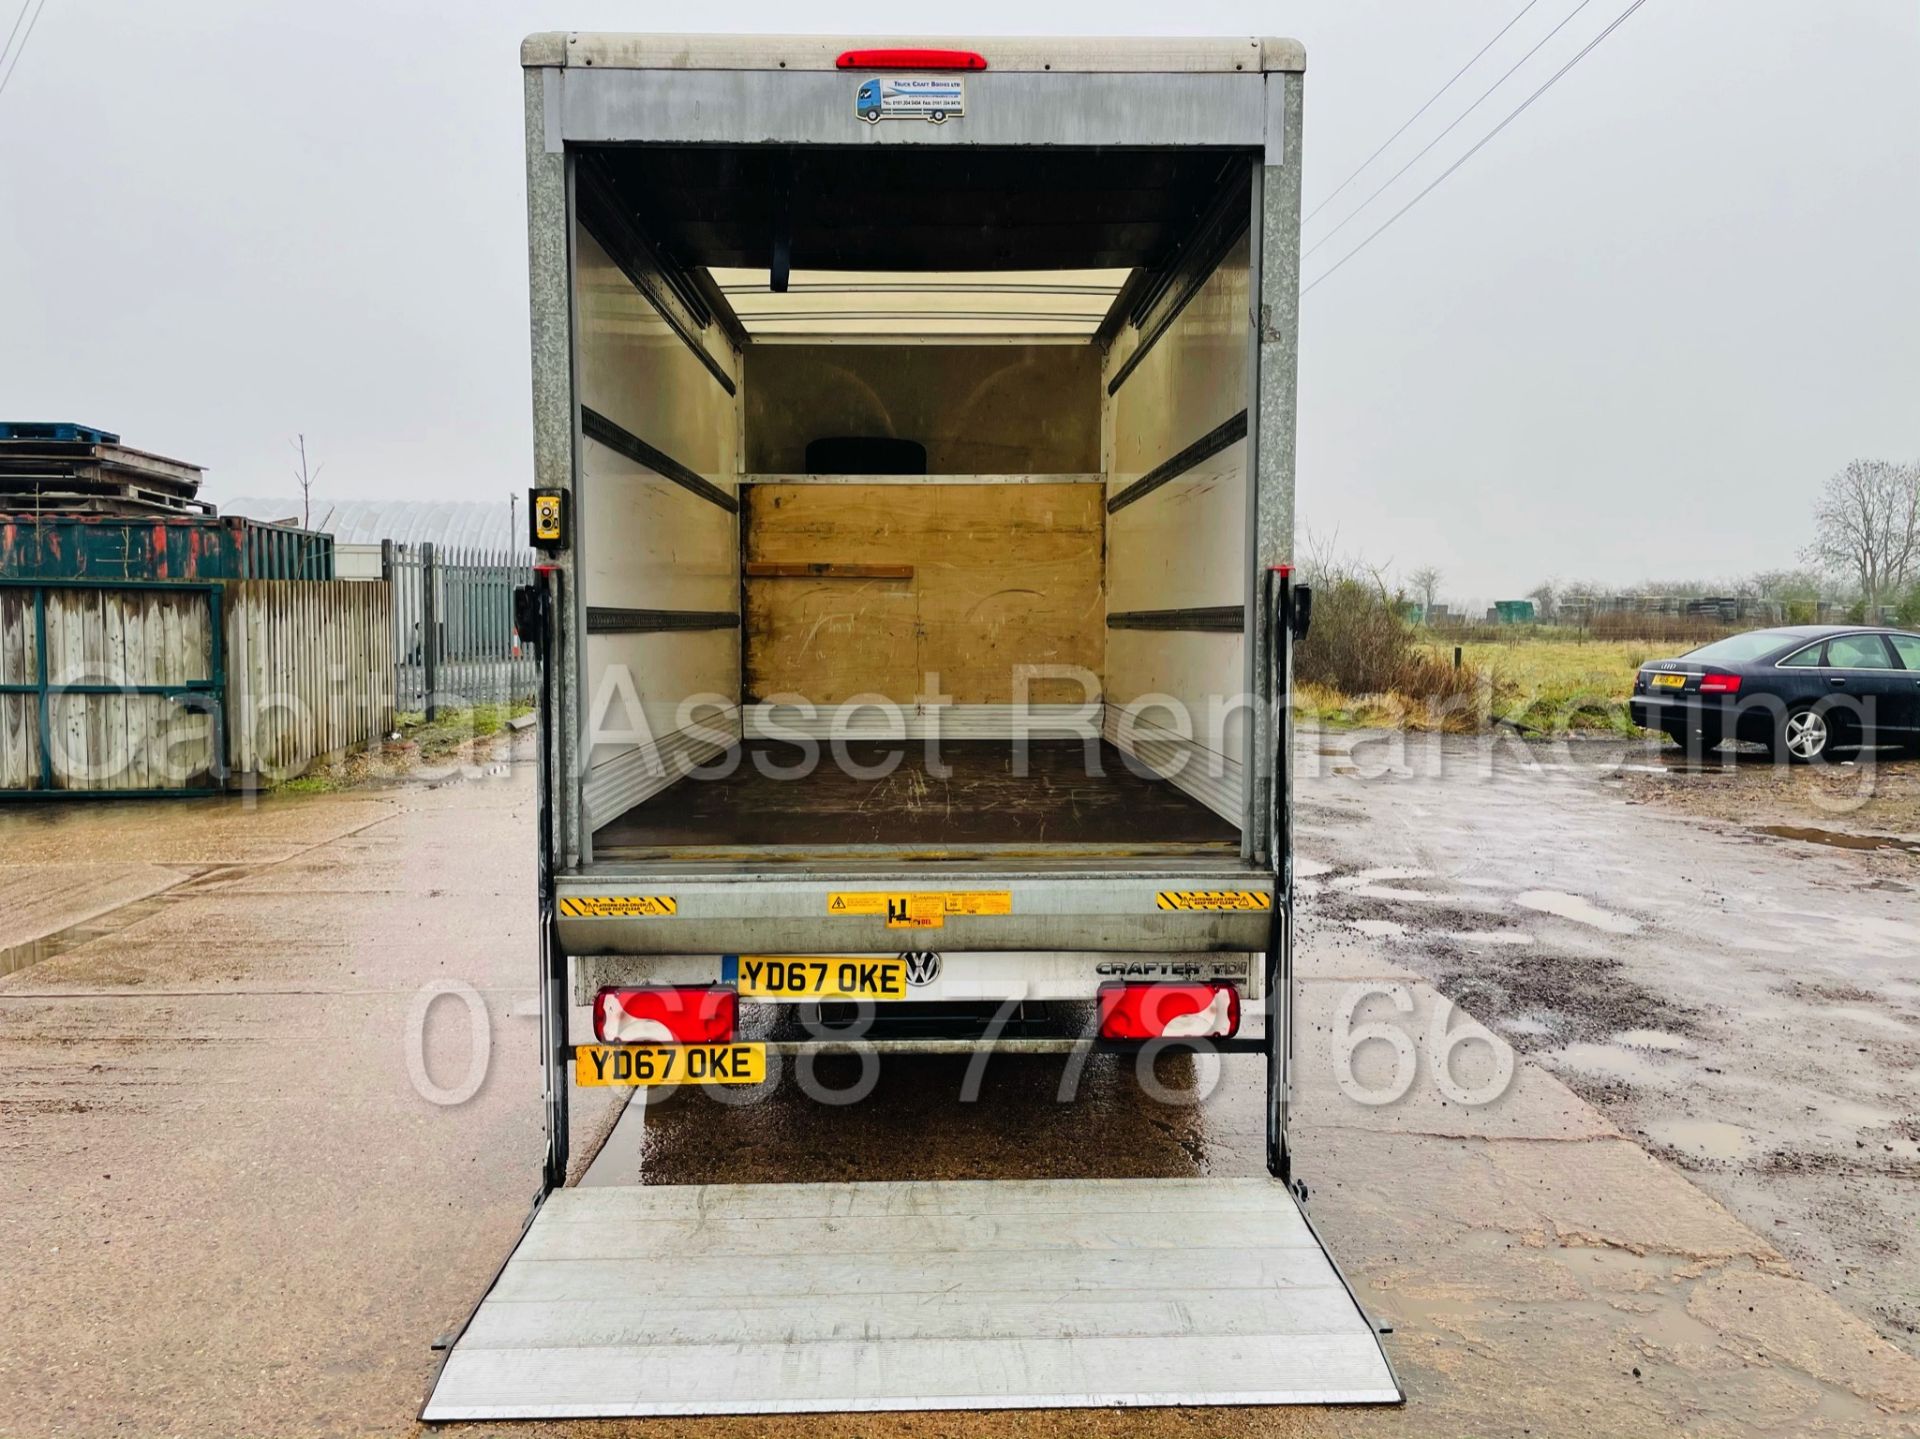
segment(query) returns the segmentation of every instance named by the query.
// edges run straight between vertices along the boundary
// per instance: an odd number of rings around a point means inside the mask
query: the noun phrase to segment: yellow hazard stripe
[[[558,903],[560,916],[579,918],[608,918],[669,916],[677,914],[677,903],[672,896],[594,896],[561,898]]]
[[[1271,907],[1271,896],[1263,891],[1231,890],[1158,891],[1156,898],[1158,909],[1169,911],[1268,911]]]

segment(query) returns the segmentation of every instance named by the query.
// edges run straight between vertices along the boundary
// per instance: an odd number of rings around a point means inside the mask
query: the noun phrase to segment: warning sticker
[[[653,896],[597,896],[561,898],[558,905],[561,916],[587,918],[613,918],[651,916],[669,916],[677,914],[677,903],[672,896],[657,895]]]
[[[1161,891],[1156,895],[1158,909],[1173,911],[1268,911],[1271,907],[1271,896],[1265,892],[1237,890],[1200,890],[1196,891]]]
[[[828,896],[827,913],[837,916],[884,917],[889,928],[940,929],[948,916],[1004,916],[1012,913],[1010,892],[970,892],[835,892]]]

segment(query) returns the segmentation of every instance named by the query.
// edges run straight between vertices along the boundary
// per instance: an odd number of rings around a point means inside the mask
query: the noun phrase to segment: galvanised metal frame
[[[1296,462],[1301,148],[1304,76],[1292,71],[1265,74],[1264,162],[1252,170],[1249,263],[1252,277],[1248,380],[1247,609],[1246,671],[1248,692],[1265,697],[1248,727],[1247,808],[1243,842],[1248,858],[1266,857],[1273,880],[1271,927],[1265,950],[1268,1056],[1266,1096],[1267,1168],[1285,1183],[1294,1178],[1288,1128],[1291,1092],[1294,868],[1291,770],[1293,581]]]
[[[552,88],[543,110],[541,139],[550,148],[611,143],[994,147],[1040,146],[1261,148],[1267,139],[1263,72],[979,72],[967,74],[968,112],[958,124],[857,124],[848,71],[648,70],[576,67],[527,72],[550,77]]]
[[[216,779],[225,780],[225,664],[221,583],[217,582],[0,578],[0,589],[33,590],[35,613],[36,680],[32,683],[0,683],[0,694],[35,695],[40,764],[40,787],[32,790],[0,790],[3,799],[203,797],[225,792],[217,787],[190,787],[171,789],[55,789],[52,761],[50,695],[164,696],[207,711],[211,721],[211,771]],[[204,593],[209,600],[210,678],[166,684],[50,684],[46,636],[46,597],[49,590],[86,590],[127,592]]]
[[[1250,336],[1246,582],[1247,692],[1277,695],[1248,725],[1243,860],[1272,874],[1274,895],[1268,932],[1268,1165],[1276,1178],[1290,1175],[1286,1138],[1292,931],[1291,793],[1288,773],[1290,650],[1280,632],[1291,610],[1291,584],[1268,580],[1269,568],[1293,558],[1302,78],[1297,68],[1218,73],[991,72],[969,76],[970,113],[961,125],[843,126],[845,76],[832,71],[570,69],[560,49],[532,51],[523,76],[528,175],[536,487],[577,491],[580,418],[574,372],[573,171],[567,146],[606,143],[1212,146],[1259,152],[1250,180]],[[578,684],[562,682],[544,710],[542,760],[551,789],[542,825],[544,895],[590,851],[580,799],[585,716]],[[563,678],[581,674],[585,618],[578,584],[570,603],[554,603],[543,661]],[[549,1026],[549,1185],[566,1167],[563,1025]],[[543,926],[543,990],[563,995],[565,957],[556,932]],[[575,557],[555,556],[560,594]]]

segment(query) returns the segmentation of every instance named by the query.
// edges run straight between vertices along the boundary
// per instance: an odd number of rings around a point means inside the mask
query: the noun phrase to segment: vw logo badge
[[[936,952],[907,952],[901,956],[905,962],[907,982],[910,986],[918,988],[931,984],[938,978],[941,968],[941,956]]]

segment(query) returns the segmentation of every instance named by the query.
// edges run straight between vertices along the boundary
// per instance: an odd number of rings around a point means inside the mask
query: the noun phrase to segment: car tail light
[[[680,1044],[733,1042],[736,1028],[738,999],[735,989],[712,987],[664,987],[658,988],[602,989],[595,998],[594,1028],[597,1039],[606,1043],[651,1043]]]
[[[977,52],[924,48],[877,48],[845,51],[836,58],[836,65],[838,69],[883,70],[960,70],[977,71],[986,69],[988,61]]]
[[[1237,1032],[1240,1018],[1239,992],[1231,985],[1223,983],[1194,983],[1186,984],[1104,984],[1098,992],[1101,1038],[1133,1041],[1164,1038],[1230,1037]]]
[[[1736,694],[1741,688],[1742,678],[1737,675],[1708,673],[1701,678],[1699,692],[1705,694]]]

